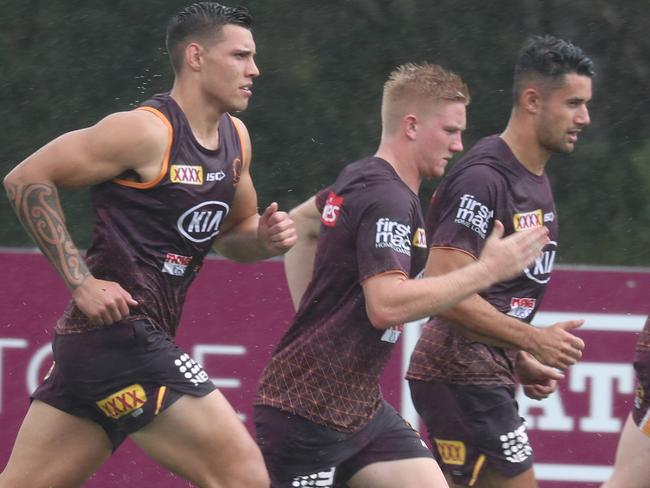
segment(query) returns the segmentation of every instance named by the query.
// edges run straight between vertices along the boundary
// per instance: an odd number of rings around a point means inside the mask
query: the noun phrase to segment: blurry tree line
[[[262,206],[275,199],[287,210],[333,180],[344,164],[374,152],[380,136],[379,108],[382,84],[393,67],[408,61],[439,63],[459,73],[468,82],[473,99],[469,109],[465,148],[483,136],[503,130],[510,112],[512,67],[521,44],[531,34],[552,34],[576,42],[595,60],[597,72],[591,109],[592,125],[581,137],[574,155],[553,157],[548,167],[558,203],[561,231],[560,262],[611,265],[650,265],[650,35],[650,3],[646,0],[493,0],[237,0],[252,12],[261,76],[256,82],[249,110],[240,115],[250,129],[253,145],[252,171]],[[169,89],[172,77],[164,47],[164,29],[168,18],[188,1],[172,0],[56,0],[0,0],[0,118],[2,138],[0,168],[2,175],[34,150],[63,132],[91,125],[110,112],[130,109],[156,92]],[[93,219],[85,190],[72,190],[61,195],[69,226],[80,247],[86,247]],[[4,197],[0,199],[0,246],[31,246]],[[429,182],[421,191],[425,206],[437,182]]]

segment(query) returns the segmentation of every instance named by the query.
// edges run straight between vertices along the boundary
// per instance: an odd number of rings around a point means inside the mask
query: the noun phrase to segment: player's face
[[[463,150],[462,133],[466,127],[466,107],[463,102],[445,101],[437,104],[430,113],[420,118],[418,125],[417,137],[419,158],[419,171],[422,178],[430,178],[442,176],[449,161],[454,154]]]
[[[558,88],[547,93],[543,98],[539,116],[538,129],[539,143],[551,152],[560,153],[569,153],[573,151],[581,131],[589,125],[590,119],[587,105],[592,96],[592,81],[590,77],[580,75],[573,73],[565,76],[565,84]]]
[[[224,25],[217,41],[205,47],[203,62],[201,69],[201,84],[208,98],[214,100],[222,112],[240,111],[245,110],[252,95],[253,79],[260,75],[254,60],[255,46],[252,34],[248,29],[234,25]]]

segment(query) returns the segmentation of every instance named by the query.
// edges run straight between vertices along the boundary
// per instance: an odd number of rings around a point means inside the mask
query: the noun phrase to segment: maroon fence
[[[527,419],[536,456],[536,472],[542,488],[596,487],[610,472],[619,433],[630,406],[635,385],[631,363],[635,340],[644,322],[650,295],[650,271],[637,269],[562,268],[556,271],[536,323],[544,325],[568,318],[585,318],[586,322],[578,334],[588,343],[583,360],[569,371],[558,392],[542,402],[534,402],[520,395],[521,413]],[[280,261],[272,261],[251,265],[240,265],[212,258],[207,261],[189,296],[177,341],[198,360],[234,406],[250,429],[251,400],[259,374],[280,336],[290,322],[292,311]],[[50,342],[53,325],[70,296],[60,280],[39,253],[0,253],[2,310],[0,317],[0,467],[6,463],[17,431],[28,406],[28,397],[50,365]],[[142,486],[181,487],[189,484],[160,469],[127,441],[86,486],[93,488],[115,487],[136,484]],[[416,425],[420,424],[408,398],[408,388],[401,378],[411,349],[417,339],[418,324],[406,326],[401,344],[386,370],[382,381],[385,397]]]

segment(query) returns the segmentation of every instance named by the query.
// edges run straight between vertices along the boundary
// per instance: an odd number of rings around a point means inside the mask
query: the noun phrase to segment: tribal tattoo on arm
[[[19,219],[30,236],[63,278],[69,288],[73,290],[81,284],[90,273],[84,262],[67,229],[57,190],[54,185],[45,183],[34,183],[23,185],[12,183],[6,185],[8,197]]]

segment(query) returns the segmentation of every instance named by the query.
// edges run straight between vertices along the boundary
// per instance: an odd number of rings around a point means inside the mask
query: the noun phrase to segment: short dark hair
[[[582,49],[570,42],[548,35],[543,36],[533,36],[528,39],[521,50],[515,66],[513,85],[513,97],[515,104],[523,90],[523,84],[534,78],[546,83],[552,88],[562,84],[566,75],[572,73],[593,78],[595,74],[592,60],[586,56]]]
[[[252,26],[252,19],[246,7],[230,7],[214,2],[198,2],[184,8],[171,18],[167,26],[166,35],[166,46],[174,72],[178,73],[182,67],[183,51],[186,44],[190,39],[195,40],[207,41],[221,30],[224,25],[231,24],[237,25],[250,30]]]

